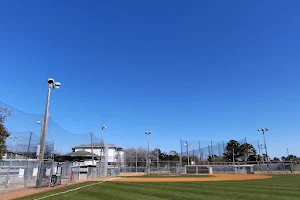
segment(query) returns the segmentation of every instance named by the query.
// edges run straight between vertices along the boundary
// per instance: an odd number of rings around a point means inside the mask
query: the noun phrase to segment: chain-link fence
[[[33,160],[27,159],[29,160],[12,160],[8,161],[4,160],[0,161],[0,192],[4,192],[10,190],[27,187],[35,187],[37,183],[37,177],[39,173],[38,168],[38,160]],[[53,186],[65,181],[69,181],[71,173],[71,163],[58,163],[50,161],[44,161],[41,168],[41,173],[42,179],[41,186]]]
[[[274,174],[291,173],[300,172],[300,163],[287,161],[271,162],[268,163],[264,162],[221,162],[217,162],[201,161],[192,165],[184,165],[181,167],[180,161],[152,161],[149,168],[150,174],[182,174],[186,173],[185,166],[193,167],[191,166],[204,166],[208,167],[208,166],[212,167],[213,173],[216,174],[230,174],[239,173],[234,169],[240,166],[253,166],[254,173],[259,174]],[[132,174],[133,175],[137,173],[142,173],[147,174],[147,168],[146,161],[141,161],[134,163],[130,162],[126,162],[124,167],[121,167],[121,172],[128,174]]]
[[[228,162],[224,156],[220,152],[219,156],[214,156],[220,159],[209,159],[209,157],[203,157],[200,159],[199,155],[193,155],[193,150],[189,151],[191,154],[184,154],[184,151],[182,157],[181,154],[174,152],[165,153],[161,152],[159,148],[152,149],[148,152],[147,148],[130,148],[125,151],[124,158],[124,163],[121,168],[121,172],[130,173],[130,174],[139,173],[164,174],[174,174],[185,173],[185,166],[212,166],[214,173],[237,173],[233,166],[252,165],[255,173],[292,173],[300,170],[300,162],[296,161],[273,161],[257,160],[253,161],[245,159],[249,157],[245,156],[241,161]],[[242,140],[238,143],[244,144],[242,142],[246,140]],[[148,153],[149,161],[146,160]],[[212,147],[215,148],[219,146],[219,145]],[[222,148],[223,154],[225,150]],[[255,144],[253,141],[253,147]],[[199,152],[204,149],[199,148],[201,149]],[[226,144],[224,142],[224,147]],[[189,163],[188,161],[189,156]]]
[[[196,141],[180,140],[180,153],[181,157],[185,156],[185,157],[189,156],[197,160],[198,161],[204,161],[210,158],[219,158],[223,156],[226,151],[226,148],[229,141]],[[259,141],[249,141],[248,142],[246,138],[244,138],[240,140],[235,141],[240,145],[243,145],[248,144],[249,146],[252,145],[255,149],[255,154],[261,154],[260,149],[258,149],[259,145]],[[251,153],[253,152],[249,152],[249,154]]]

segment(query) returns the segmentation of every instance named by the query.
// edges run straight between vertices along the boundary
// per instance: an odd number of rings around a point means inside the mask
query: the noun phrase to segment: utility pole
[[[180,167],[182,167],[182,156],[183,152],[182,147],[182,140],[180,140],[180,146],[181,150],[180,157]]]
[[[189,146],[190,146],[192,145],[188,144],[187,140],[184,144],[186,146],[187,156],[188,164],[187,164],[188,166],[190,162],[189,161]]]
[[[258,145],[259,149],[260,154],[261,153],[263,163],[264,165],[264,158],[263,153],[264,155],[263,150],[263,144],[259,144],[261,145]]]
[[[138,162],[137,156],[138,158],[137,153],[137,148],[135,152],[136,152],[136,160],[135,158],[136,164],[135,162],[136,166],[136,172],[137,174]]]
[[[146,131],[145,133],[148,137],[147,136],[148,140],[148,149],[146,158],[147,162],[146,160],[147,172],[148,176],[150,173],[150,163],[151,165],[150,161],[151,163],[150,158],[150,134],[153,132],[149,131]]]
[[[92,165],[94,165],[94,159],[93,146],[92,133],[93,132],[90,132],[91,146],[92,160]]]
[[[100,177],[102,173],[101,173],[103,166],[102,168],[103,164],[102,162],[105,160],[103,160],[105,151],[104,150],[104,129],[106,129],[106,125],[102,125],[101,136],[100,150],[100,154],[99,169],[99,175]],[[109,158],[104,158],[107,159]],[[103,172],[105,171],[104,169]]]
[[[234,146],[233,149],[233,166],[235,163],[235,157]]]
[[[38,169],[37,180],[36,184],[37,188],[41,187],[42,177],[42,171],[44,156],[45,144],[46,140],[46,136],[48,125],[49,111],[49,107],[51,88],[56,89],[60,87],[60,83],[59,82],[55,82],[54,79],[50,78],[48,80],[48,88],[46,102],[45,112],[44,116],[42,132],[40,140],[40,150],[38,160],[39,158],[38,165]]]
[[[198,150],[199,152],[199,161],[202,161],[201,154],[201,150],[200,141],[198,142],[199,144]]]
[[[212,159],[214,156],[213,149],[212,142],[211,140],[211,147]]]
[[[33,133],[31,130],[30,135],[30,136],[27,149],[27,154],[26,158],[29,157],[29,154],[31,142],[32,134]]]
[[[267,149],[266,140],[265,131],[271,130],[268,128],[260,128],[262,129],[258,129],[258,131],[262,131],[263,132],[264,142],[264,146],[266,154],[267,161],[267,165],[268,175],[270,173],[269,164],[269,159]]]
[[[17,136],[10,136],[10,137],[12,140],[12,152],[14,152],[14,140],[18,138]]]
[[[159,168],[159,149],[157,147],[157,172]]]

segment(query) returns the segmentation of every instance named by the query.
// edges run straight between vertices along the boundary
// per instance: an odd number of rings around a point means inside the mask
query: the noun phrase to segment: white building
[[[93,144],[93,149],[91,144],[86,144],[73,147],[72,150],[74,152],[79,152],[85,151],[93,154],[98,157],[96,158],[95,159],[94,164],[98,163],[101,153],[104,153],[104,156],[107,155],[107,159],[109,167],[110,166],[123,166],[124,164],[124,152],[122,147],[117,146],[113,144],[107,144],[108,148],[109,149],[103,148],[105,150],[103,151],[101,151],[101,145],[97,143],[98,144]],[[92,160],[85,160],[83,164],[86,165],[90,165],[92,164]],[[105,151],[107,151],[108,152],[104,152]]]

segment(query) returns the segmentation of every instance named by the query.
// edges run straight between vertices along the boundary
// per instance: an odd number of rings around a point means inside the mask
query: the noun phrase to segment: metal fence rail
[[[12,160],[8,161],[3,159],[0,163],[0,193],[15,189],[27,187],[35,187],[36,185],[38,169],[36,160]],[[46,161],[43,165],[43,177],[42,186],[50,186],[51,180],[52,175],[58,175],[58,181],[69,181],[70,179],[71,167],[71,163],[58,163],[50,161]]]
[[[253,165],[255,173],[262,173],[266,174],[269,172],[273,174],[280,173],[293,173],[299,171],[300,173],[300,165],[296,162],[289,162],[291,161],[282,162],[284,161],[272,162],[269,163],[269,170],[268,170],[266,162],[219,162],[199,161],[194,165],[212,166],[214,173],[222,173],[226,174],[235,173],[233,166],[236,165]],[[151,174],[176,174],[183,173],[183,170],[187,163],[182,163],[183,168],[179,166],[181,165],[180,161],[153,161],[150,165],[150,170]],[[141,161],[136,165],[133,166],[131,162],[126,162],[122,168],[121,166],[121,172],[134,173],[141,173],[141,172],[145,173],[147,169],[146,161]]]

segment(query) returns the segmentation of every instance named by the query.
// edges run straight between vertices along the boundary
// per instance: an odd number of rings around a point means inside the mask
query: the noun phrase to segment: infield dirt
[[[210,177],[200,177],[202,176],[196,177],[122,177],[111,181],[118,182],[198,182],[219,181],[233,181],[248,180],[267,179],[272,178],[271,176],[255,174],[217,174]]]

